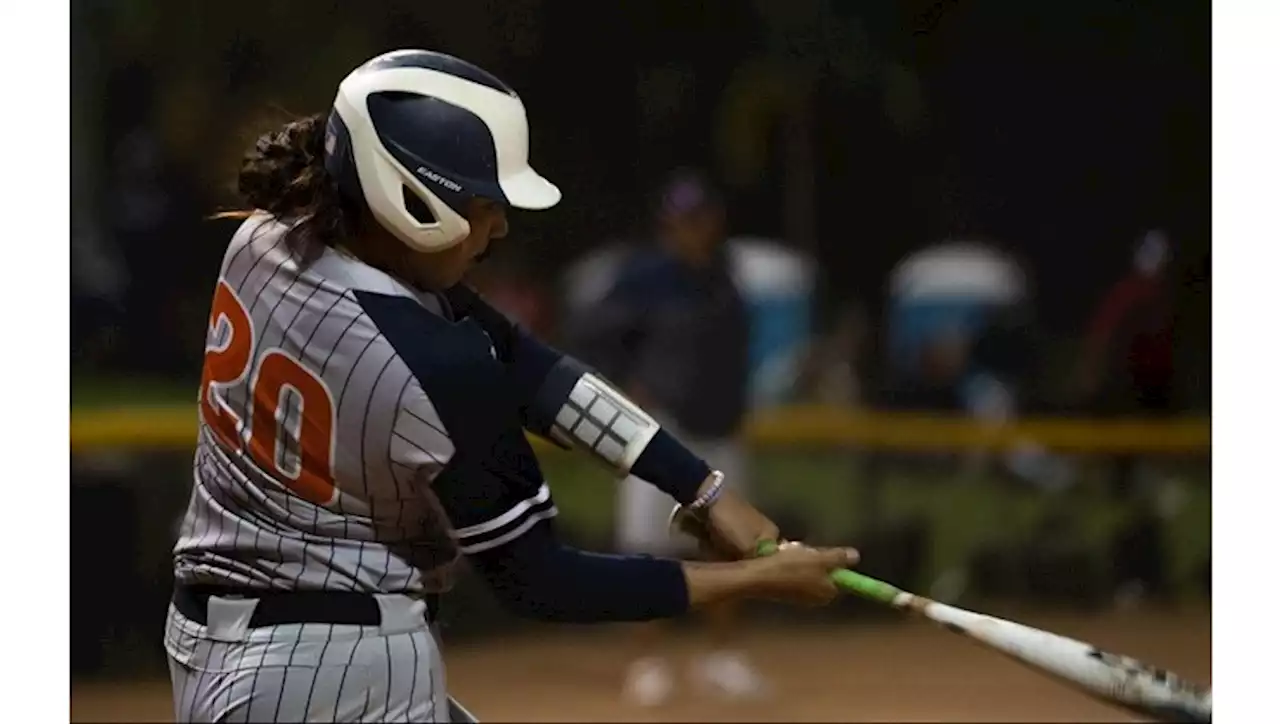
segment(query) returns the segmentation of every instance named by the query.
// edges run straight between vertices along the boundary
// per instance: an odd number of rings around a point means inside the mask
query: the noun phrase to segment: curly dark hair
[[[294,240],[307,239],[330,246],[355,234],[360,216],[360,208],[341,195],[333,178],[327,173],[324,163],[327,114],[318,113],[290,122],[275,130],[262,134],[244,156],[237,179],[237,192],[248,209],[219,214],[218,218],[246,218],[257,211],[266,212],[282,222],[292,224],[290,235]]]

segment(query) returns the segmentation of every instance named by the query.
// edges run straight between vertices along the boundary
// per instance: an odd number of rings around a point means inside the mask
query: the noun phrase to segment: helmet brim
[[[562,195],[560,190],[530,167],[526,168],[501,180],[500,185],[509,205],[515,208],[527,210],[543,210],[555,206],[561,199]]]

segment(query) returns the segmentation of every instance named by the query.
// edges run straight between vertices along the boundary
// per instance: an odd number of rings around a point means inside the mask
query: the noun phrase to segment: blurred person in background
[[[772,239],[750,236],[730,236],[721,243],[731,277],[747,310],[750,330],[748,373],[749,383],[748,408],[752,410],[793,402],[802,394],[812,339],[810,324],[816,277],[816,262],[812,256]],[[616,285],[618,274],[643,245],[632,240],[614,239],[592,249],[569,265],[562,277],[560,287],[563,312],[571,318],[586,318]]]
[[[1165,416],[1171,412],[1173,402],[1175,325],[1173,287],[1168,272],[1172,251],[1171,243],[1164,230],[1150,229],[1135,243],[1130,270],[1107,291],[1092,316],[1080,365],[1078,383],[1082,401],[1092,410],[1109,415]],[[1115,538],[1110,556],[1117,603],[1126,604],[1148,596],[1167,596],[1171,590],[1166,551],[1167,542],[1161,520],[1174,516],[1183,504],[1181,485],[1154,465],[1135,455],[1121,455],[1115,460],[1112,493],[1131,506],[1130,516]]]
[[[619,248],[595,260],[597,272],[612,272],[612,283],[590,302],[580,299],[565,331],[571,348],[610,377],[709,464],[725,473],[727,483],[742,490],[748,473],[740,432],[749,401],[749,312],[736,284],[726,242],[726,209],[717,189],[699,172],[685,169],[674,172],[660,194],[655,243]],[[671,539],[666,526],[674,500],[633,476],[622,482],[618,498],[617,544],[622,552],[665,555],[683,552],[683,543]],[[734,649],[735,609],[725,606],[708,611],[715,649],[698,658],[690,672],[696,683],[735,698],[764,692],[764,681],[743,652]],[[657,654],[661,632],[650,626],[639,633],[643,652],[628,669],[623,693],[640,705],[660,705],[674,692],[675,678],[666,659]]]
[[[1169,411],[1172,400],[1174,343],[1173,289],[1167,274],[1171,251],[1169,239],[1163,231],[1156,229],[1145,233],[1135,246],[1130,271],[1111,287],[1096,309],[1090,323],[1079,375],[1079,388],[1083,399],[1094,409],[1121,414],[1163,414]]]
[[[110,355],[124,320],[124,300],[129,281],[129,269],[123,264],[120,252],[109,243],[97,220],[78,212],[74,217],[71,241],[71,321],[72,363],[77,372],[101,371],[110,367]]]

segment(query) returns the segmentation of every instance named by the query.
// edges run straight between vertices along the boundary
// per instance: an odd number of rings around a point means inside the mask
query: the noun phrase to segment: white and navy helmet
[[[528,163],[528,121],[523,103],[510,87],[480,67],[444,54],[420,50],[401,50],[380,55],[356,69],[341,82],[327,125],[325,164],[344,195],[365,202],[377,220],[405,244],[418,251],[438,251],[457,244],[469,234],[470,226],[464,215],[468,199],[481,196],[520,209],[547,209],[561,200],[560,190],[533,170]]]

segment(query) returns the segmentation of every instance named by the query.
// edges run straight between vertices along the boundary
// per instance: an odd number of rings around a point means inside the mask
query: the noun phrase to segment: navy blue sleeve
[[[451,288],[446,296],[449,302],[458,314],[474,320],[491,339],[498,359],[506,368],[522,423],[528,429],[545,437],[549,431],[550,420],[538,414],[534,403],[551,372],[565,357],[561,352],[545,344],[483,300],[475,291],[463,286]]]
[[[688,590],[681,565],[678,561],[646,556],[622,556],[587,552],[564,545],[555,539],[550,524],[540,523],[501,554],[472,556],[471,561],[508,609],[516,615],[537,620],[583,623],[643,621],[677,617],[687,612],[689,607]]]
[[[473,291],[463,286],[451,290],[447,298],[457,311],[477,321],[492,340],[499,360],[506,366],[517,396],[521,421],[525,428],[548,439],[555,415],[581,375],[592,370],[577,360],[545,344],[486,303]],[[663,429],[648,445],[632,467],[632,473],[670,495],[680,503],[688,504],[696,498],[698,488],[710,473],[709,466]]]
[[[686,612],[689,606],[687,585],[680,562],[647,556],[618,556],[587,552],[563,544],[556,536],[553,518],[555,509],[548,494],[515,508],[498,519],[459,532],[460,547],[475,571],[481,575],[506,610],[516,615],[536,620],[581,623],[639,621],[676,617]],[[470,473],[452,480],[438,480],[433,487],[450,518],[466,516],[480,490],[488,487],[501,488],[501,483]]]

